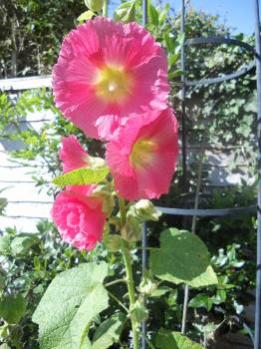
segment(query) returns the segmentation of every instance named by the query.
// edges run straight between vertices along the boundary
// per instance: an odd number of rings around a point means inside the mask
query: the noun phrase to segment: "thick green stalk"
[[[132,260],[130,252],[130,247],[128,241],[122,240],[121,243],[121,248],[124,262],[126,270],[126,280],[128,292],[129,302],[129,313],[131,324],[133,336],[134,349],[140,349],[139,340],[139,325],[136,320],[132,317],[131,312],[136,302],[135,287],[133,276],[132,264]],[[125,201],[119,197],[119,207],[121,219],[121,229],[123,229],[126,223],[126,208]]]
[[[140,348],[139,343],[139,333],[138,328],[139,324],[133,319],[131,315],[131,311],[136,301],[135,291],[135,287],[133,277],[132,265],[130,264],[132,263],[131,258],[130,252],[129,245],[127,241],[123,241],[122,244],[122,252],[126,270],[127,284],[129,300],[129,310],[132,329],[133,335],[134,349],[138,349]]]

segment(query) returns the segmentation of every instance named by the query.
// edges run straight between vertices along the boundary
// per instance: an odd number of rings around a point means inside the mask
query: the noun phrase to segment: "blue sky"
[[[191,5],[197,9],[216,15],[217,13],[220,17],[220,21],[225,23],[234,29],[234,32],[242,32],[246,34],[250,34],[254,32],[254,0],[191,0]],[[181,0],[170,0],[168,1],[175,10],[179,13],[181,6]],[[112,3],[117,3],[119,0],[111,0]],[[154,3],[157,3],[157,0],[154,0]],[[166,3],[166,0],[162,1]]]

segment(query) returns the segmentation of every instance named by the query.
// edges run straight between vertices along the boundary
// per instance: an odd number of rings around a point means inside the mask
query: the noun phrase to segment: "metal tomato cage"
[[[198,217],[221,217],[246,213],[252,213],[257,211],[257,247],[256,282],[255,334],[250,336],[254,343],[254,349],[261,349],[261,46],[260,25],[259,0],[252,0],[254,9],[255,27],[255,36],[256,42],[255,47],[241,41],[224,37],[201,37],[185,39],[183,45],[181,52],[181,69],[183,73],[181,80],[182,84],[182,103],[181,120],[182,162],[183,178],[185,183],[187,178],[187,153],[186,142],[187,138],[186,125],[186,115],[185,111],[186,103],[186,93],[187,87],[192,86],[215,84],[244,76],[256,66],[257,88],[257,115],[258,127],[257,131],[258,147],[258,198],[257,207],[228,208],[224,209],[199,209],[196,207],[193,209],[184,209],[164,207],[157,207],[166,215],[193,217],[194,220]],[[195,80],[191,81],[186,79],[186,47],[194,45],[208,45],[210,44],[216,46],[222,44],[239,46],[253,54],[253,61],[246,67],[238,71],[219,77],[208,79]],[[147,267],[147,229],[146,224],[144,224],[142,236],[142,275],[144,275]],[[186,333],[186,318],[189,294],[189,288],[185,285],[184,292],[184,305],[183,310],[182,333]],[[186,6],[186,1],[182,0],[181,21],[181,31],[185,36]],[[144,321],[142,325],[141,345],[142,349],[147,349],[147,344],[146,336],[147,336],[146,322]],[[143,20],[144,27],[148,22],[148,0],[142,0]]]

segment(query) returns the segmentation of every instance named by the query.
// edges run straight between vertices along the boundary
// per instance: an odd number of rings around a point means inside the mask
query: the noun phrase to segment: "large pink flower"
[[[159,198],[163,194],[168,192],[170,184],[176,165],[178,154],[178,124],[173,112],[170,108],[163,111],[156,111],[144,114],[128,120],[126,124],[119,129],[119,131],[107,146],[106,157],[107,161],[115,180],[115,186],[120,195],[124,198],[131,200]]]
[[[103,230],[106,217],[102,210],[102,205],[100,200],[88,197],[86,195],[84,189],[82,195],[81,195],[79,191],[68,190],[60,193],[56,198],[51,213],[52,217],[64,241],[65,241],[77,248],[81,250],[90,250],[94,248],[98,242],[102,240]]]
[[[118,23],[106,18],[98,17],[80,26],[76,29],[70,32],[63,42],[58,62],[53,69],[53,86],[56,104],[68,119],[84,131],[87,136],[98,138],[101,131],[102,138],[106,138],[109,129],[115,130],[122,121],[133,113],[140,113],[154,109],[161,110],[166,109],[169,89],[167,78],[167,60],[163,49],[143,27],[134,22],[129,24]]]

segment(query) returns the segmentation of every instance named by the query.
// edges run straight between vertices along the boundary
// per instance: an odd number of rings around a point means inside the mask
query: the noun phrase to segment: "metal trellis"
[[[186,144],[187,140],[186,125],[186,89],[191,86],[207,85],[214,84],[241,77],[245,75],[249,72],[256,66],[257,87],[258,132],[258,172],[259,176],[258,191],[258,206],[236,208],[216,209],[190,209],[163,207],[158,207],[165,215],[203,217],[222,217],[232,215],[255,213],[257,209],[258,220],[257,239],[257,258],[256,281],[256,293],[255,324],[254,349],[261,349],[261,44],[260,29],[259,0],[253,0],[255,21],[256,23],[255,28],[256,48],[244,42],[237,40],[224,37],[202,37],[185,39],[181,52],[182,87],[181,92],[181,118],[182,152],[183,184],[187,182],[187,149]],[[219,77],[215,77],[210,79],[190,80],[186,80],[186,47],[193,45],[207,45],[218,45],[223,44],[240,46],[253,54],[253,61],[243,68],[238,71]],[[144,225],[142,237],[142,275],[145,275],[147,264],[147,227]],[[185,0],[182,0],[181,15],[181,32],[185,35],[186,5]],[[144,27],[147,23],[148,17],[148,0],[143,0],[143,21]],[[146,323],[143,321],[141,344],[142,349],[147,349],[146,334]]]

